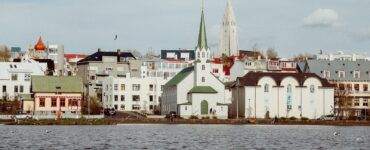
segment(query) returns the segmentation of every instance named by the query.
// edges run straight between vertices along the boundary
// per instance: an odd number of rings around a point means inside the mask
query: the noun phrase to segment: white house
[[[205,23],[203,10],[202,10],[198,41],[197,47],[195,53],[196,54],[195,59],[194,66],[190,67],[184,69],[169,81],[165,85],[162,97],[162,101],[161,114],[168,114],[172,112],[175,112],[183,118],[188,118],[192,116],[203,117],[216,117],[220,119],[224,119],[228,118],[228,104],[225,97],[225,86],[220,80],[211,73],[211,62],[210,57],[211,53],[207,43]]]
[[[47,68],[46,64],[42,64],[33,60],[24,60],[21,62],[0,62],[0,91],[1,89],[0,95],[0,99],[12,100],[19,99],[22,94],[30,94],[31,76],[34,75],[43,75]]]
[[[260,118],[285,117],[297,117],[295,118],[306,117],[312,119],[318,118],[323,115],[333,114],[334,102],[334,85],[330,84],[327,80],[322,78],[315,74],[311,73],[293,73],[271,72],[249,72],[244,77],[238,78],[232,89],[232,105],[230,105],[231,113],[232,117]]]
[[[161,96],[163,86],[166,80],[162,78],[156,77],[149,77],[145,78],[135,77],[131,77],[128,73],[125,77],[113,77],[111,76],[105,79],[103,83],[103,97],[102,95],[103,103],[103,107],[108,108],[114,108],[119,111],[137,111],[145,113],[152,114],[157,110],[159,110],[159,103]]]

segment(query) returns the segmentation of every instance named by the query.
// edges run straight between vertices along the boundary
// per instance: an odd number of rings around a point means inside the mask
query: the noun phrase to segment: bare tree
[[[293,59],[296,61],[302,61],[313,58],[313,55],[309,53],[301,53],[299,54],[294,56]]]
[[[2,62],[6,61],[5,62],[9,61],[10,57],[11,57],[9,48],[8,47],[4,45],[0,45],[0,61],[4,61]]]
[[[278,54],[276,50],[275,52],[275,49],[270,47],[270,48],[267,49],[266,54],[269,59],[278,59]]]
[[[334,111],[336,118],[341,120],[347,117],[350,117],[351,115],[350,111],[351,109],[352,103],[352,99],[350,96],[351,92],[350,90],[346,88],[344,84],[338,84],[340,85],[336,86],[334,94],[335,100],[335,104]]]

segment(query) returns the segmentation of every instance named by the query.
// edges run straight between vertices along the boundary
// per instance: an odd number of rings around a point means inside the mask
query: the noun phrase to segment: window
[[[368,99],[363,99],[363,106],[368,106]]]
[[[118,105],[116,103],[114,106],[115,110],[118,110]]]
[[[140,84],[133,84],[133,91],[140,91]]]
[[[23,93],[24,91],[24,86],[22,85],[20,85],[19,89],[20,93]]]
[[[96,78],[93,74],[91,77],[90,75],[90,80],[95,80]]]
[[[29,74],[25,74],[24,79],[24,81],[30,81],[31,75]]]
[[[121,101],[125,101],[125,95],[121,95],[120,98]]]
[[[198,52],[197,55],[198,58],[200,58],[200,52]]]
[[[118,101],[118,95],[114,95],[114,101]]]
[[[132,97],[133,101],[140,101],[140,96],[138,95],[133,95]]]
[[[202,77],[202,82],[205,82],[205,77]]]
[[[202,52],[202,58],[205,58],[205,52]]]
[[[161,85],[161,91],[165,90],[164,89],[164,85]]]
[[[368,85],[367,84],[363,84],[363,91],[368,91]]]
[[[205,70],[205,65],[202,65],[202,70]]]
[[[18,75],[16,74],[12,74],[11,76],[11,80],[14,81],[18,80]]]
[[[352,89],[352,84],[347,84],[347,90],[351,91]]]
[[[140,110],[140,105],[132,105],[132,110]]]
[[[114,90],[117,91],[118,89],[118,84],[114,84]]]
[[[51,98],[51,107],[57,107],[57,98]]]
[[[290,83],[287,87],[287,93],[291,93],[292,91],[292,87]]]
[[[326,70],[324,70],[323,73],[323,78],[330,78],[330,71]]]
[[[78,106],[78,100],[76,99],[72,99],[71,102],[71,106]]]
[[[125,105],[121,105],[120,108],[121,106],[121,110],[125,110]]]
[[[14,86],[14,92],[16,92],[17,94],[18,90],[18,86],[16,86],[18,85]]]
[[[310,85],[310,92],[313,93],[315,92],[315,88],[314,85]]]
[[[264,86],[264,92],[269,92],[269,86],[270,85],[266,84]]]
[[[152,102],[153,102],[154,98],[154,96],[152,95],[149,96],[149,101]]]
[[[154,109],[154,106],[153,105],[149,105],[149,109],[152,110]]]
[[[65,107],[66,106],[65,99],[66,98],[60,98],[60,107]]]
[[[218,69],[213,69],[213,73],[218,73]]]
[[[45,98],[39,98],[39,107],[45,107]]]
[[[355,91],[359,91],[359,84],[354,84],[354,87]]]
[[[345,72],[343,71],[338,71],[338,77],[340,78],[344,78],[345,76]]]
[[[354,99],[354,106],[359,106],[359,99]]]
[[[2,88],[2,92],[7,92],[6,85],[3,85]]]
[[[121,91],[125,91],[125,84],[121,84]]]
[[[154,91],[154,86],[155,85],[151,84],[149,86],[149,91]]]
[[[360,78],[360,71],[359,70],[355,70],[354,73],[354,78]]]

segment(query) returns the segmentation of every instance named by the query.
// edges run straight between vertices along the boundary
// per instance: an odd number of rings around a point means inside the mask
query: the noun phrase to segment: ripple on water
[[[6,134],[0,134],[0,149],[246,149],[250,148],[259,149],[263,148],[292,149],[367,149],[370,145],[370,127],[343,127],[321,126],[252,126],[244,125],[240,126],[226,125],[136,125],[113,126],[0,126],[0,133],[8,133]],[[334,136],[333,132],[339,132],[341,136]]]

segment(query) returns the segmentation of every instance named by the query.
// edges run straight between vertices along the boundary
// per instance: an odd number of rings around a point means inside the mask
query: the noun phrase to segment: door
[[[208,113],[208,102],[205,100],[204,99],[201,103],[201,115],[207,115]]]

